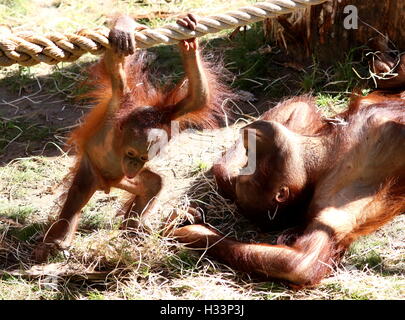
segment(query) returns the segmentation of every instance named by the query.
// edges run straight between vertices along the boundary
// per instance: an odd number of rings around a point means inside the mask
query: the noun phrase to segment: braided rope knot
[[[108,35],[110,29],[103,27],[92,30],[84,29],[72,34],[63,34],[55,32],[44,35],[40,35],[25,31],[17,33],[5,32],[0,33],[0,66],[9,66],[16,63],[25,66],[31,66],[42,62],[53,65],[59,62],[69,62],[74,61],[87,52],[94,54],[101,54],[109,45]],[[272,0],[264,2],[259,2],[251,6],[242,7],[236,10],[199,19],[195,32],[175,23],[168,24],[162,27],[154,29],[146,29],[135,33],[135,38],[138,48],[148,48],[160,44],[165,44],[169,45],[190,38],[203,36],[210,33],[216,33],[223,30],[234,28],[292,12],[325,2],[330,0]]]
[[[101,54],[106,48],[110,48],[108,39],[109,29],[101,27],[94,30],[85,29],[81,30],[74,34],[68,34],[64,35],[60,33],[54,32],[44,36],[25,31],[5,36],[0,36],[0,66],[8,66],[17,63],[24,66],[31,66],[43,62],[53,65],[59,62],[69,62],[74,61],[87,52],[94,54]]]

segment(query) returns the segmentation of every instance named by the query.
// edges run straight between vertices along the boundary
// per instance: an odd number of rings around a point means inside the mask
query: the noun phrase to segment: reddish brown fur
[[[278,122],[297,133],[302,134],[315,134],[326,124],[322,119],[322,115],[317,109],[315,101],[315,98],[308,95],[303,96],[293,97],[278,104],[264,113],[260,118],[262,120],[270,120]],[[301,108],[307,108],[308,112],[302,112]]]
[[[134,52],[135,46],[133,31],[140,28],[145,28],[126,16],[120,14],[113,22],[109,37],[111,48],[107,50],[102,60],[88,72],[90,77],[88,83],[95,88],[85,97],[94,99],[96,104],[92,111],[86,116],[82,125],[72,133],[69,142],[76,147],[78,154],[76,163],[72,171],[72,181],[57,221],[48,230],[42,243],[33,251],[36,261],[44,261],[52,249],[64,249],[70,245],[79,221],[80,211],[98,189],[108,193],[111,187],[118,187],[133,194],[133,211],[126,211],[123,228],[133,228],[139,225],[132,217],[144,217],[154,210],[156,199],[162,187],[162,177],[143,166],[154,154],[149,154],[150,141],[149,130],[144,129],[164,128],[170,137],[170,121],[178,120],[180,129],[188,127],[205,128],[213,128],[218,127],[225,112],[227,99],[236,97],[220,80],[219,73],[214,71],[221,68],[217,63],[217,69],[212,67],[202,59],[196,38],[179,42],[179,47],[185,72],[185,79],[172,89],[155,87],[149,80],[150,72],[147,67],[145,51]],[[195,16],[189,15],[177,21],[183,26],[195,30],[197,21]]]
[[[405,165],[403,161],[405,154],[403,143],[405,135],[405,102],[400,94],[390,95],[379,91],[365,97],[354,95],[347,111],[337,115],[347,124],[339,125],[322,121],[312,101],[307,97],[294,98],[282,103],[262,116],[261,120],[246,127],[255,128],[261,132],[257,137],[257,169],[253,175],[242,178],[236,173],[228,170],[228,165],[233,161],[238,164],[245,151],[234,147],[231,161],[223,159],[212,169],[219,188],[226,196],[235,200],[244,215],[263,226],[278,223],[277,219],[269,221],[267,211],[274,212],[276,206],[278,214],[284,216],[293,228],[280,235],[277,245],[247,244],[226,238],[206,225],[192,225],[179,228],[174,233],[182,241],[195,248],[203,248],[214,257],[240,270],[271,278],[286,280],[295,287],[312,286],[331,272],[352,242],[360,236],[371,233],[405,210]],[[288,201],[278,203],[272,198],[278,184],[290,186]],[[313,123],[300,122],[300,119],[312,119]]]
[[[392,220],[396,216],[405,212],[405,181],[399,181],[389,180],[382,186],[380,191],[375,195],[375,199],[363,210],[373,210],[373,206],[378,205],[379,209],[376,215],[361,225],[356,226],[353,230],[351,234],[346,237],[338,245],[342,251],[342,253],[349,247],[351,243],[361,236],[369,234],[373,232]]]
[[[139,107],[152,106],[157,113],[167,114],[167,118],[162,122],[166,123],[173,120],[171,116],[174,111],[175,105],[187,95],[187,80],[183,80],[172,89],[167,85],[163,88],[157,88],[149,81],[149,71],[146,66],[147,55],[145,51],[138,50],[125,65],[126,74],[129,75],[127,83],[131,92],[122,98],[122,107],[114,117],[118,127],[127,121],[131,121],[131,116]],[[210,96],[207,104],[199,110],[189,113],[178,119],[181,128],[218,128],[227,114],[226,104],[228,100],[237,100],[238,98],[224,82],[224,70],[218,62],[216,66],[206,61],[202,61],[210,84]],[[94,88],[82,98],[94,99],[96,104],[84,119],[83,124],[72,132],[69,142],[77,146],[80,154],[86,142],[105,120],[104,118],[107,111],[107,106],[112,96],[111,82],[105,68],[105,64],[103,60],[90,68],[88,73],[90,78],[86,83]],[[149,128],[158,128],[161,123],[144,123]],[[222,80],[219,73],[222,72]],[[143,116],[137,119],[142,120]]]

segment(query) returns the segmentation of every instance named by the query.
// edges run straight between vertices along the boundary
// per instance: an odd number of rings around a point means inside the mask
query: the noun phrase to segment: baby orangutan
[[[97,190],[102,190],[108,193],[111,187],[121,188],[133,194],[132,204],[125,214],[124,228],[137,226],[131,218],[132,215],[145,216],[152,211],[156,197],[162,186],[162,180],[159,175],[143,167],[148,160],[150,143],[149,134],[151,129],[162,129],[170,136],[171,121],[177,121],[180,127],[216,128],[220,123],[220,118],[223,112],[222,103],[228,97],[232,96],[231,92],[221,83],[216,74],[202,58],[195,38],[179,42],[179,47],[186,75],[184,80],[171,90],[156,88],[149,82],[148,73],[145,67],[145,52],[135,51],[134,31],[145,28],[126,16],[119,16],[113,21],[109,37],[111,48],[106,51],[103,59],[91,71],[92,82],[96,89],[89,95],[99,102],[86,117],[82,125],[72,133],[70,141],[77,149],[77,160],[73,172],[73,178],[59,216],[46,233],[42,243],[33,251],[36,261],[45,261],[52,250],[68,248],[71,243],[78,224],[81,210]],[[197,24],[197,18],[190,14],[176,22],[184,27],[195,31]]]

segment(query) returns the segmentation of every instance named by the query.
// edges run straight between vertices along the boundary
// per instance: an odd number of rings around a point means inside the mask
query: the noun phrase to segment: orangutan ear
[[[289,196],[289,188],[286,186],[282,186],[276,194],[275,199],[278,203],[282,203],[288,200]]]

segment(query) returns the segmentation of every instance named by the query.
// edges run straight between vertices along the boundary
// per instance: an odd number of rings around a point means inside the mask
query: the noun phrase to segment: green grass
[[[113,221],[113,214],[117,209],[114,205],[114,203],[109,202],[108,199],[103,199],[104,197],[100,196],[95,199],[91,199],[83,210],[83,212],[79,227],[82,229],[91,230],[110,227],[111,228],[118,228],[118,223]]]
[[[198,265],[197,267],[198,257],[197,257],[189,251],[184,249],[177,252],[177,254],[173,256],[169,256],[167,260],[167,264],[172,268],[179,270],[181,272],[189,272],[198,271]]]
[[[15,166],[1,167],[0,176],[3,182],[0,187],[0,191],[3,193],[9,193],[14,200],[19,199],[23,199],[28,193],[32,192],[39,186],[38,182],[43,181],[45,185],[54,183],[67,173],[62,171],[63,167],[57,168],[53,167],[53,163],[45,158],[37,157],[33,157],[31,158],[24,158],[18,161]]]
[[[30,14],[31,6],[31,1],[27,0],[1,0],[0,3],[0,20],[5,21],[15,17],[17,18],[21,18]]]
[[[311,92],[320,93],[327,92],[336,94],[349,93],[355,88],[360,85],[361,81],[355,72],[360,73],[365,72],[366,66],[360,63],[362,48],[352,48],[351,51],[345,55],[345,59],[341,61],[337,61],[334,65],[327,67],[321,66],[316,57],[312,56],[312,63],[309,67],[305,69],[301,78],[300,86],[304,92]]]
[[[106,297],[102,294],[104,293],[99,292],[98,290],[94,290],[94,291],[89,292],[87,296],[89,300],[106,300]]]
[[[35,208],[31,206],[16,206],[11,204],[7,202],[3,203],[4,202],[0,202],[0,216],[8,218],[14,220],[18,223],[22,223],[22,224],[26,223],[29,218],[37,211],[37,208]]]
[[[30,90],[29,86],[31,87],[34,82],[35,84],[35,75],[30,67],[21,66],[17,66],[15,71],[14,72],[6,73],[6,77],[5,78],[2,82],[3,85],[13,92],[20,92],[24,87],[28,90]]]
[[[250,89],[261,84],[253,82],[258,78],[263,77],[267,74],[267,64],[266,62],[270,60],[268,55],[259,53],[258,49],[265,43],[262,25],[259,23],[253,25],[252,28],[245,33],[243,31],[239,33],[233,42],[228,42],[230,49],[226,50],[225,54],[227,65],[226,63],[227,68],[238,75],[235,80],[234,85],[243,89]],[[220,40],[214,40],[210,46],[215,47]],[[227,44],[222,44],[222,46],[226,46]]]
[[[300,85],[304,93],[305,92],[319,92],[322,88],[325,81],[325,78],[326,72],[320,67],[318,62],[315,57],[312,57],[312,63],[307,70],[304,70],[302,75],[301,77],[301,81]]]
[[[0,300],[43,300],[60,299],[61,297],[59,292],[43,288],[34,282],[27,281],[23,279],[19,278],[9,277],[5,277],[8,279],[0,278]]]
[[[19,229],[11,230],[9,234],[10,235],[23,242],[29,242],[33,240],[37,235],[45,231],[45,229],[43,225],[39,223],[32,223],[34,224],[27,225],[24,227]],[[22,221],[17,219],[16,218],[17,222],[18,222]]]
[[[43,142],[43,141],[47,140],[51,141],[55,132],[55,129],[42,125],[43,124],[29,122],[28,120],[22,119],[10,120],[0,119],[0,155],[2,152],[6,152],[6,148],[12,143],[24,142],[39,141]]]
[[[331,94],[319,92],[315,95],[316,101],[316,103],[319,109],[327,116],[332,116],[336,114],[345,110],[349,101],[349,97],[343,93],[339,94]]]

